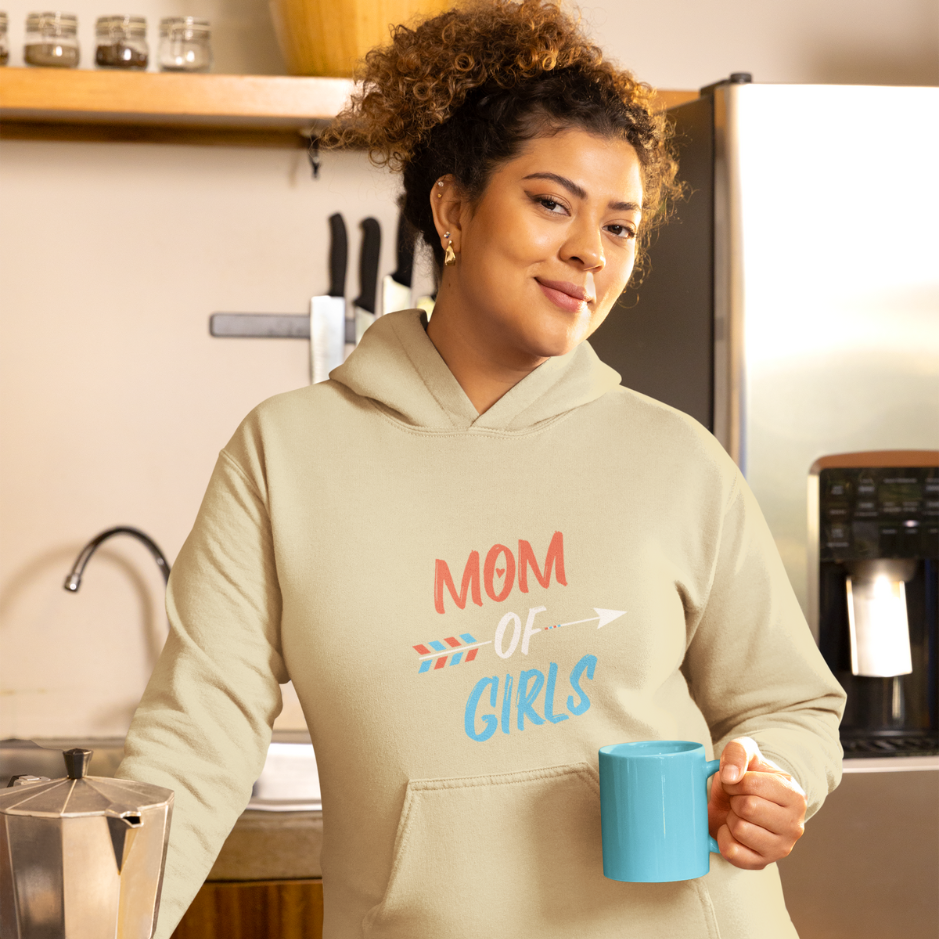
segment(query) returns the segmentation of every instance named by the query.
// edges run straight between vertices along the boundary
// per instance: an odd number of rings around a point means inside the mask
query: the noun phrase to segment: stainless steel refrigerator
[[[710,428],[741,468],[761,505],[817,641],[819,637],[818,553],[833,536],[818,514],[819,470],[830,456],[939,450],[939,88],[759,85],[737,75],[704,90],[699,99],[671,110],[687,196],[650,248],[650,268],[590,340],[599,355],[623,375],[623,384],[684,410]],[[935,886],[939,879],[939,756],[845,759],[845,780],[780,868],[791,912],[803,939],[939,936]],[[926,719],[934,722],[939,696],[934,639],[922,647]],[[935,532],[938,511],[916,476],[919,501],[907,524]],[[935,567],[926,559],[925,609],[935,632]]]

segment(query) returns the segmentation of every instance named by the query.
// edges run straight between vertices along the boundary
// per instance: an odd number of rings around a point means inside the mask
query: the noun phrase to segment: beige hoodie
[[[317,754],[324,806],[325,939],[477,939],[481,937],[747,939],[793,935],[775,867],[744,873],[712,854],[710,874],[694,881],[627,885],[602,876],[597,765],[601,745],[654,738],[702,741],[711,757],[731,738],[747,734],[804,786],[812,813],[840,778],[839,720],[844,696],[815,648],[761,514],[738,471],[715,440],[689,417],[626,389],[586,344],[537,368],[480,417],[429,340],[417,310],[383,316],[330,381],[269,399],[248,416],[220,457],[194,527],[173,569],[167,596],[172,633],[134,719],[119,775],[175,789],[176,801],[157,938],[168,939],[250,796],[281,704],[279,683],[294,680]]]

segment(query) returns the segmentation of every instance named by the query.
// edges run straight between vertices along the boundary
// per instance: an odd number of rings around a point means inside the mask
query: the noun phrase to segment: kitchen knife
[[[399,214],[396,241],[396,270],[383,278],[381,314],[410,309],[412,305],[412,294],[411,289],[413,276],[414,240],[403,214]]]
[[[346,313],[345,355],[348,356],[360,340],[365,331],[375,320],[379,260],[380,256],[381,234],[379,222],[375,218],[369,217],[360,222],[363,233],[361,247],[359,271],[360,287],[359,297],[355,300],[353,310]]]
[[[313,384],[327,379],[330,371],[344,361],[344,347],[346,332],[346,305],[344,300],[348,245],[346,228],[342,215],[336,212],[329,219],[331,236],[330,240],[329,265],[330,284],[328,294],[311,298],[310,310],[311,364]]]

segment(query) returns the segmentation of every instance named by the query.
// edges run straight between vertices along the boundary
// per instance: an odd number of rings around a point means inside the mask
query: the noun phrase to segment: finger
[[[745,773],[752,759],[756,756],[761,756],[758,746],[752,738],[746,737],[740,737],[731,741],[724,747],[720,759],[719,776],[721,783],[733,784],[739,781]]]
[[[747,870],[762,870],[770,861],[760,853],[740,842],[734,837],[727,824],[721,827],[716,836],[722,857],[735,866]]]
[[[721,785],[713,785],[707,806],[708,828],[711,835],[715,837],[720,828],[725,822],[730,809],[729,797],[724,794]]]
[[[726,826],[734,842],[761,859],[761,863],[766,864],[788,856],[798,838],[798,833],[780,835],[740,818],[734,813],[729,813]],[[738,851],[735,855],[747,857],[750,863],[755,859]]]
[[[785,807],[805,805],[805,793],[801,786],[788,774],[748,771],[738,783],[722,785],[725,795],[729,798],[740,796],[755,796]]]
[[[794,842],[804,833],[804,809],[798,806],[784,807],[756,796],[734,796],[731,800],[731,808],[727,815],[726,821],[733,817],[745,825],[753,825],[773,835]],[[757,847],[745,838],[740,839],[732,825],[732,831],[737,838],[753,847]]]
[[[736,866],[746,869],[761,869],[767,865],[789,855],[798,837],[780,836],[743,820],[732,813],[728,816],[726,824],[720,829],[717,836],[718,844],[724,857]]]
[[[769,857],[784,839],[778,834],[750,821],[741,818],[734,812],[729,812],[725,823],[734,840],[739,844],[759,855],[767,862]]]
[[[730,809],[730,794],[721,782],[719,776],[715,776],[709,790],[707,808],[709,829],[713,835],[724,822]]]

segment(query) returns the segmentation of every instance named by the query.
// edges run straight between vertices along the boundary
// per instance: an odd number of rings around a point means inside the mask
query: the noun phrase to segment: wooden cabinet
[[[322,939],[323,903],[322,881],[318,879],[278,880],[250,882],[206,882],[173,934],[173,939]]]
[[[322,812],[317,810],[277,812],[247,810],[239,818],[222,847],[207,879],[174,933],[173,939],[321,939],[323,919],[323,894],[320,863],[323,823]]]
[[[788,857],[778,863],[789,913],[801,939],[935,939],[939,934],[939,903],[937,899],[939,869],[939,756],[847,759],[841,786],[828,796],[820,812],[807,823],[805,833]]]

